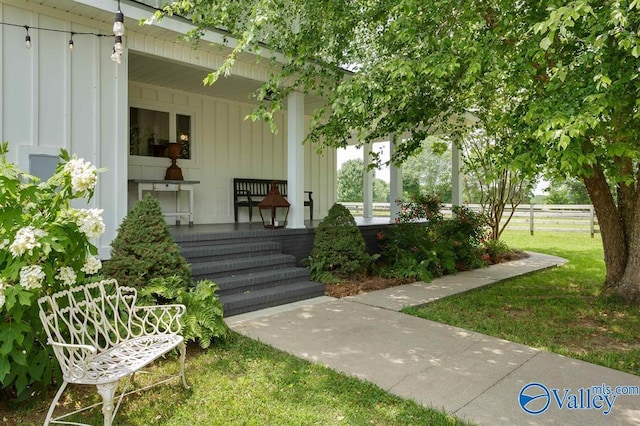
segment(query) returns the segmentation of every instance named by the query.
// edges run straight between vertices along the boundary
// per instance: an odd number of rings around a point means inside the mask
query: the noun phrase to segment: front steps
[[[191,265],[193,280],[209,279],[217,283],[220,288],[219,296],[226,317],[292,302],[324,295],[324,284],[310,281],[308,269],[295,266],[297,261],[295,256],[282,253],[282,243],[258,237],[255,235],[238,233],[231,238],[228,234],[223,238],[215,234],[185,241],[177,240],[183,255]]]

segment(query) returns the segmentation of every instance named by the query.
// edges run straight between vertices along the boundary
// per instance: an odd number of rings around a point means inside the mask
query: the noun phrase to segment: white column
[[[372,149],[372,144],[364,144],[363,155],[364,173],[363,180],[363,215],[365,218],[369,218],[373,217],[373,184],[374,174],[373,170],[368,170],[368,167],[371,162],[371,158],[370,154]]]
[[[403,194],[402,174],[402,170],[391,162],[390,167],[390,222],[394,224],[398,216],[399,210],[396,201],[402,198]],[[392,159],[395,151],[395,143],[390,140],[390,151]]]
[[[463,176],[461,172],[461,162],[462,164],[461,151],[455,143],[452,143],[452,205],[457,206],[462,205],[463,197],[462,193],[463,187]]]
[[[305,227],[304,222],[304,149],[303,145],[304,135],[304,95],[298,92],[294,92],[289,95],[287,102],[287,122],[288,170],[287,176],[288,186],[288,200],[291,205],[288,218],[287,228],[296,229]]]

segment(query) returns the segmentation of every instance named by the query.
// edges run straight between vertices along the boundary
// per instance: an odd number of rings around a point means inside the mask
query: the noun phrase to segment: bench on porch
[[[277,184],[280,194],[286,198],[287,196],[287,180],[262,179],[242,178],[233,178],[234,207],[234,217],[236,224],[238,221],[238,207],[249,207],[249,221],[252,222],[253,208],[257,206],[260,201],[268,194],[273,182]],[[310,220],[313,221],[313,206],[312,191],[304,191],[308,198],[304,203],[304,207],[310,207]]]
[[[179,333],[182,327],[178,319],[185,313],[185,306],[180,304],[148,306],[136,306],[137,289],[118,285],[115,280],[111,279],[67,289],[39,299],[40,318],[48,337],[47,343],[52,346],[62,371],[63,381],[50,407],[44,424],[54,423],[73,424],[60,419],[101,404],[96,404],[52,419],[54,410],[68,383],[94,385],[102,398],[102,410],[105,425],[111,425],[123,397],[132,392],[127,392],[135,373],[176,347],[180,349],[180,374],[170,376],[148,387],[181,377],[183,386],[188,389],[184,376],[185,348],[183,337]],[[122,378],[129,378],[116,404],[114,406],[114,395]]]

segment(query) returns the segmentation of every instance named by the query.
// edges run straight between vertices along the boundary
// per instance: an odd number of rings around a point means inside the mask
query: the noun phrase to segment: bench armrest
[[[77,344],[71,344],[56,342],[49,339],[47,343],[53,347],[57,359],[61,368],[64,377],[78,379],[86,377],[87,367],[97,352],[97,348],[91,345]]]
[[[182,326],[179,320],[182,315],[186,312],[186,307],[181,304],[173,304],[169,305],[135,306],[134,315],[142,321],[142,327],[146,334],[177,334],[181,331]]]

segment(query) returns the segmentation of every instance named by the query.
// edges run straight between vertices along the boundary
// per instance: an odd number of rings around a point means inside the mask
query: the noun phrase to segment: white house
[[[105,233],[97,244],[102,258],[108,258],[111,242],[121,221],[138,197],[133,179],[163,179],[171,160],[154,156],[154,145],[169,142],[182,143],[183,158],[178,160],[185,180],[195,181],[193,221],[197,224],[233,223],[232,181],[234,177],[273,179],[289,179],[290,227],[302,227],[310,212],[302,207],[304,190],[314,191],[314,219],[321,219],[336,200],[336,153],[331,149],[320,157],[313,147],[301,144],[313,110],[322,100],[296,93],[289,98],[286,111],[276,117],[279,132],[274,135],[266,124],[245,119],[255,105],[251,95],[267,77],[268,60],[257,63],[253,55],[242,55],[229,76],[206,88],[202,82],[207,73],[221,64],[229,48],[222,45],[224,33],[208,32],[197,48],[178,38],[192,27],[188,21],[177,17],[167,18],[157,24],[140,26],[137,21],[151,16],[160,1],[121,0],[121,9],[125,17],[124,51],[120,65],[111,59],[114,44],[113,25],[118,0],[3,0],[0,4],[0,52],[3,60],[0,69],[0,96],[2,103],[0,118],[0,138],[9,142],[11,160],[27,171],[45,167],[62,148],[108,170],[101,175],[92,206],[104,209]],[[175,193],[159,193],[163,206],[171,211]],[[179,192],[184,206],[187,202],[186,194]],[[239,221],[248,221],[245,210]],[[27,35],[31,46],[26,48]]]

